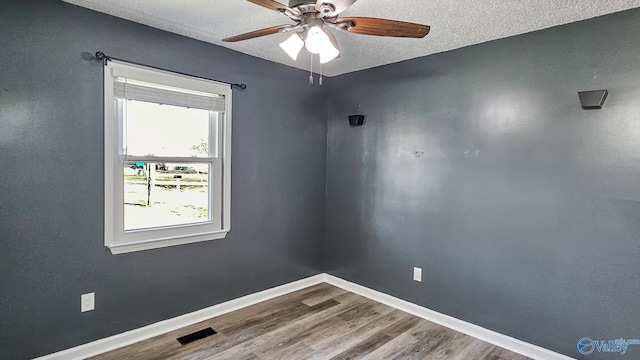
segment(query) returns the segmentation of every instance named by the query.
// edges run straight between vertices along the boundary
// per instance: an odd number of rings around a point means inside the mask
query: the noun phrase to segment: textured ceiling
[[[341,57],[324,66],[324,74],[333,76],[471,45],[633,8],[640,7],[640,0],[480,0],[470,1],[448,0],[361,0],[341,15],[355,16],[380,17],[431,25],[431,33],[424,39],[385,38],[343,33],[333,30],[341,47]],[[303,50],[297,61],[293,61],[278,47],[278,43],[284,41],[290,34],[277,34],[236,43],[223,43],[221,39],[234,35],[272,26],[292,23],[283,15],[243,0],[63,0],[70,3],[225,47],[244,53],[302,69],[308,69],[310,60],[307,52]]]

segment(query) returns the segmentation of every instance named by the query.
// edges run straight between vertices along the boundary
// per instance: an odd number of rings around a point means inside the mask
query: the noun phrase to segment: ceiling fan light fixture
[[[295,33],[285,41],[279,44],[280,46],[294,61],[297,60],[297,57],[302,48],[304,47],[305,43],[297,33]]]
[[[324,51],[320,53],[320,62],[321,64],[325,64],[337,58],[340,53],[339,50],[338,50],[334,48],[330,48],[332,49],[327,49]]]
[[[305,41],[305,45],[308,51],[313,54],[318,54],[320,57],[320,62],[323,64],[335,59],[340,53],[336,39],[331,32],[323,29],[319,26],[312,26],[307,32],[307,36]]]
[[[307,36],[305,40],[305,44],[306,48],[310,53],[315,54],[319,54],[326,48],[328,43],[330,46],[330,41],[328,37],[324,32],[321,27],[317,26],[312,26],[307,32]]]
[[[279,45],[295,62],[303,46],[311,53],[311,71],[314,63],[314,55],[319,55],[320,64],[327,63],[339,57],[341,53],[336,39],[333,33],[324,28],[329,27],[341,32],[364,35],[401,38],[423,38],[430,32],[430,27],[422,24],[380,18],[360,17],[340,17],[342,13],[355,4],[358,0],[289,0],[289,6],[284,5],[281,0],[247,0],[253,3],[285,15],[296,24],[274,26],[223,39],[224,42],[236,42],[289,31],[301,31],[292,35]],[[310,75],[310,84],[314,78]],[[319,83],[322,84],[322,76]]]
[[[327,63],[338,57],[340,54],[339,46],[335,37],[331,32],[327,30],[323,30],[327,37],[328,41],[319,55],[320,59],[320,63],[323,64]]]

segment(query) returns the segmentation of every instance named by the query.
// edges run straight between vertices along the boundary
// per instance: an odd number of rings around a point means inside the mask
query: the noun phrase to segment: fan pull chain
[[[320,67],[319,86],[322,86],[323,84],[323,65],[321,62]]]
[[[309,84],[312,85],[313,85],[314,82],[313,77],[313,54],[311,54],[311,62],[310,69]]]

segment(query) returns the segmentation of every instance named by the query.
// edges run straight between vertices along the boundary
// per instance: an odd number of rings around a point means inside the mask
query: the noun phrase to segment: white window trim
[[[230,229],[231,203],[231,141],[232,119],[232,93],[230,85],[198,78],[111,60],[106,65],[104,71],[104,140],[105,200],[104,209],[105,213],[104,244],[114,254],[118,254],[191,243],[225,238]],[[211,196],[210,200],[220,196],[220,205],[211,203],[212,213],[220,213],[219,221],[215,221],[215,229],[210,223],[204,226],[198,224],[170,227],[163,229],[137,230],[130,233],[141,232],[154,233],[158,234],[150,239],[123,239],[118,233],[116,217],[123,216],[124,201],[115,200],[123,198],[121,177],[123,157],[121,151],[119,122],[114,105],[114,72],[151,83],[209,93],[225,95],[225,111],[223,116],[218,116],[218,128],[215,132],[220,134],[218,141],[217,158],[211,163],[223,173],[220,180],[216,175],[210,179],[212,184],[222,181],[221,186],[211,186],[210,192]],[[180,161],[198,162],[199,158],[189,159],[181,158]],[[141,160],[154,161],[153,157],[135,157]],[[187,234],[183,231],[172,231],[177,228],[192,230]],[[214,194],[216,188],[220,190],[221,194]]]

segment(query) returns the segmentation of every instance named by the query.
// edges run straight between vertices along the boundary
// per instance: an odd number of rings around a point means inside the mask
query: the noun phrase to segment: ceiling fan
[[[423,38],[429,33],[430,27],[426,25],[385,19],[364,17],[338,17],[341,13],[353,5],[358,0],[289,0],[288,6],[273,0],[247,0],[253,3],[281,13],[290,18],[296,24],[275,26],[223,39],[226,42],[236,42],[278,33],[296,31],[293,35],[279,45],[295,61],[303,46],[311,53],[319,55],[321,65],[338,57],[340,53],[336,38],[326,27],[349,33],[378,36],[413,38]]]

